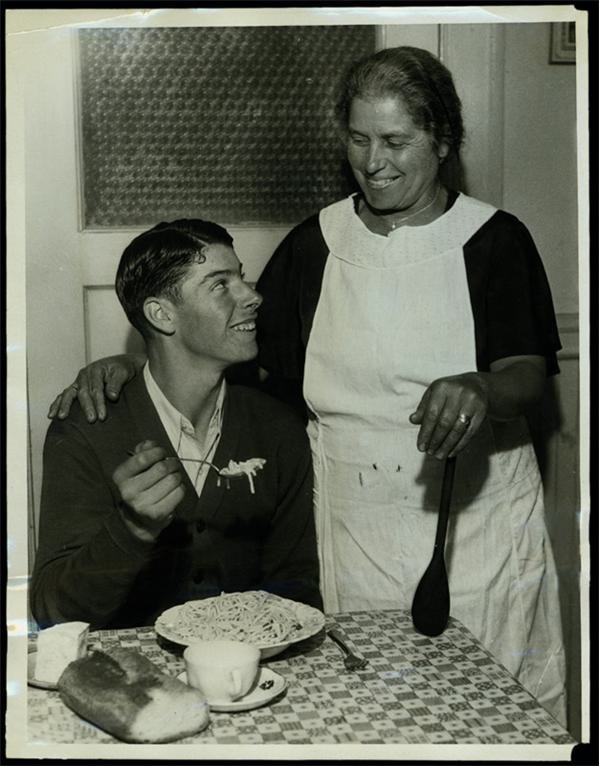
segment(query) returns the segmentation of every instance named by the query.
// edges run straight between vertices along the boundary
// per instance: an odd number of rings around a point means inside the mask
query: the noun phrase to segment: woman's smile
[[[382,190],[387,188],[399,180],[400,176],[381,178],[371,178],[365,175],[365,183],[371,188],[375,190]]]

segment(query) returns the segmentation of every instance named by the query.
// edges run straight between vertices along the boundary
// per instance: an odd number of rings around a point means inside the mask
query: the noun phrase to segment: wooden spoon
[[[413,624],[417,631],[428,636],[436,636],[441,634],[447,626],[450,609],[450,598],[444,554],[446,534],[447,529],[455,466],[455,458],[447,458],[445,463],[438,519],[433,554],[431,560],[416,589],[412,605],[412,616]]]

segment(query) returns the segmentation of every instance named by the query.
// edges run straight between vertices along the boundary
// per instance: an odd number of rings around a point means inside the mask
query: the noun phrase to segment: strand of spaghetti
[[[178,633],[186,640],[198,640],[224,637],[256,643],[270,643],[283,642],[297,627],[295,616],[268,594],[260,591],[254,592],[224,594],[220,597],[187,603],[182,608],[175,627]]]

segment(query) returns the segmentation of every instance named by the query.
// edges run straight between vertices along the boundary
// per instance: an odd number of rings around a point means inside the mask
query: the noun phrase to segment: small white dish
[[[36,679],[34,676],[37,652],[35,650],[28,653],[27,678],[28,685],[39,688],[49,690],[57,690],[57,684]]]
[[[251,710],[267,704],[283,693],[287,686],[287,682],[285,678],[269,668],[261,667],[256,680],[249,692],[238,700],[226,703],[214,703],[208,700],[210,710],[216,712],[239,712]],[[185,671],[176,676],[179,680],[187,684],[187,675]]]

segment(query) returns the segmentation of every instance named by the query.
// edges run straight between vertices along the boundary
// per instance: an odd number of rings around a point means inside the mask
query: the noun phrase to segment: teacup
[[[231,640],[212,640],[196,642],[187,647],[183,655],[186,667],[187,681],[189,685],[200,690],[210,703],[227,704],[240,698],[248,693],[257,675],[260,656],[260,650],[253,645]]]

